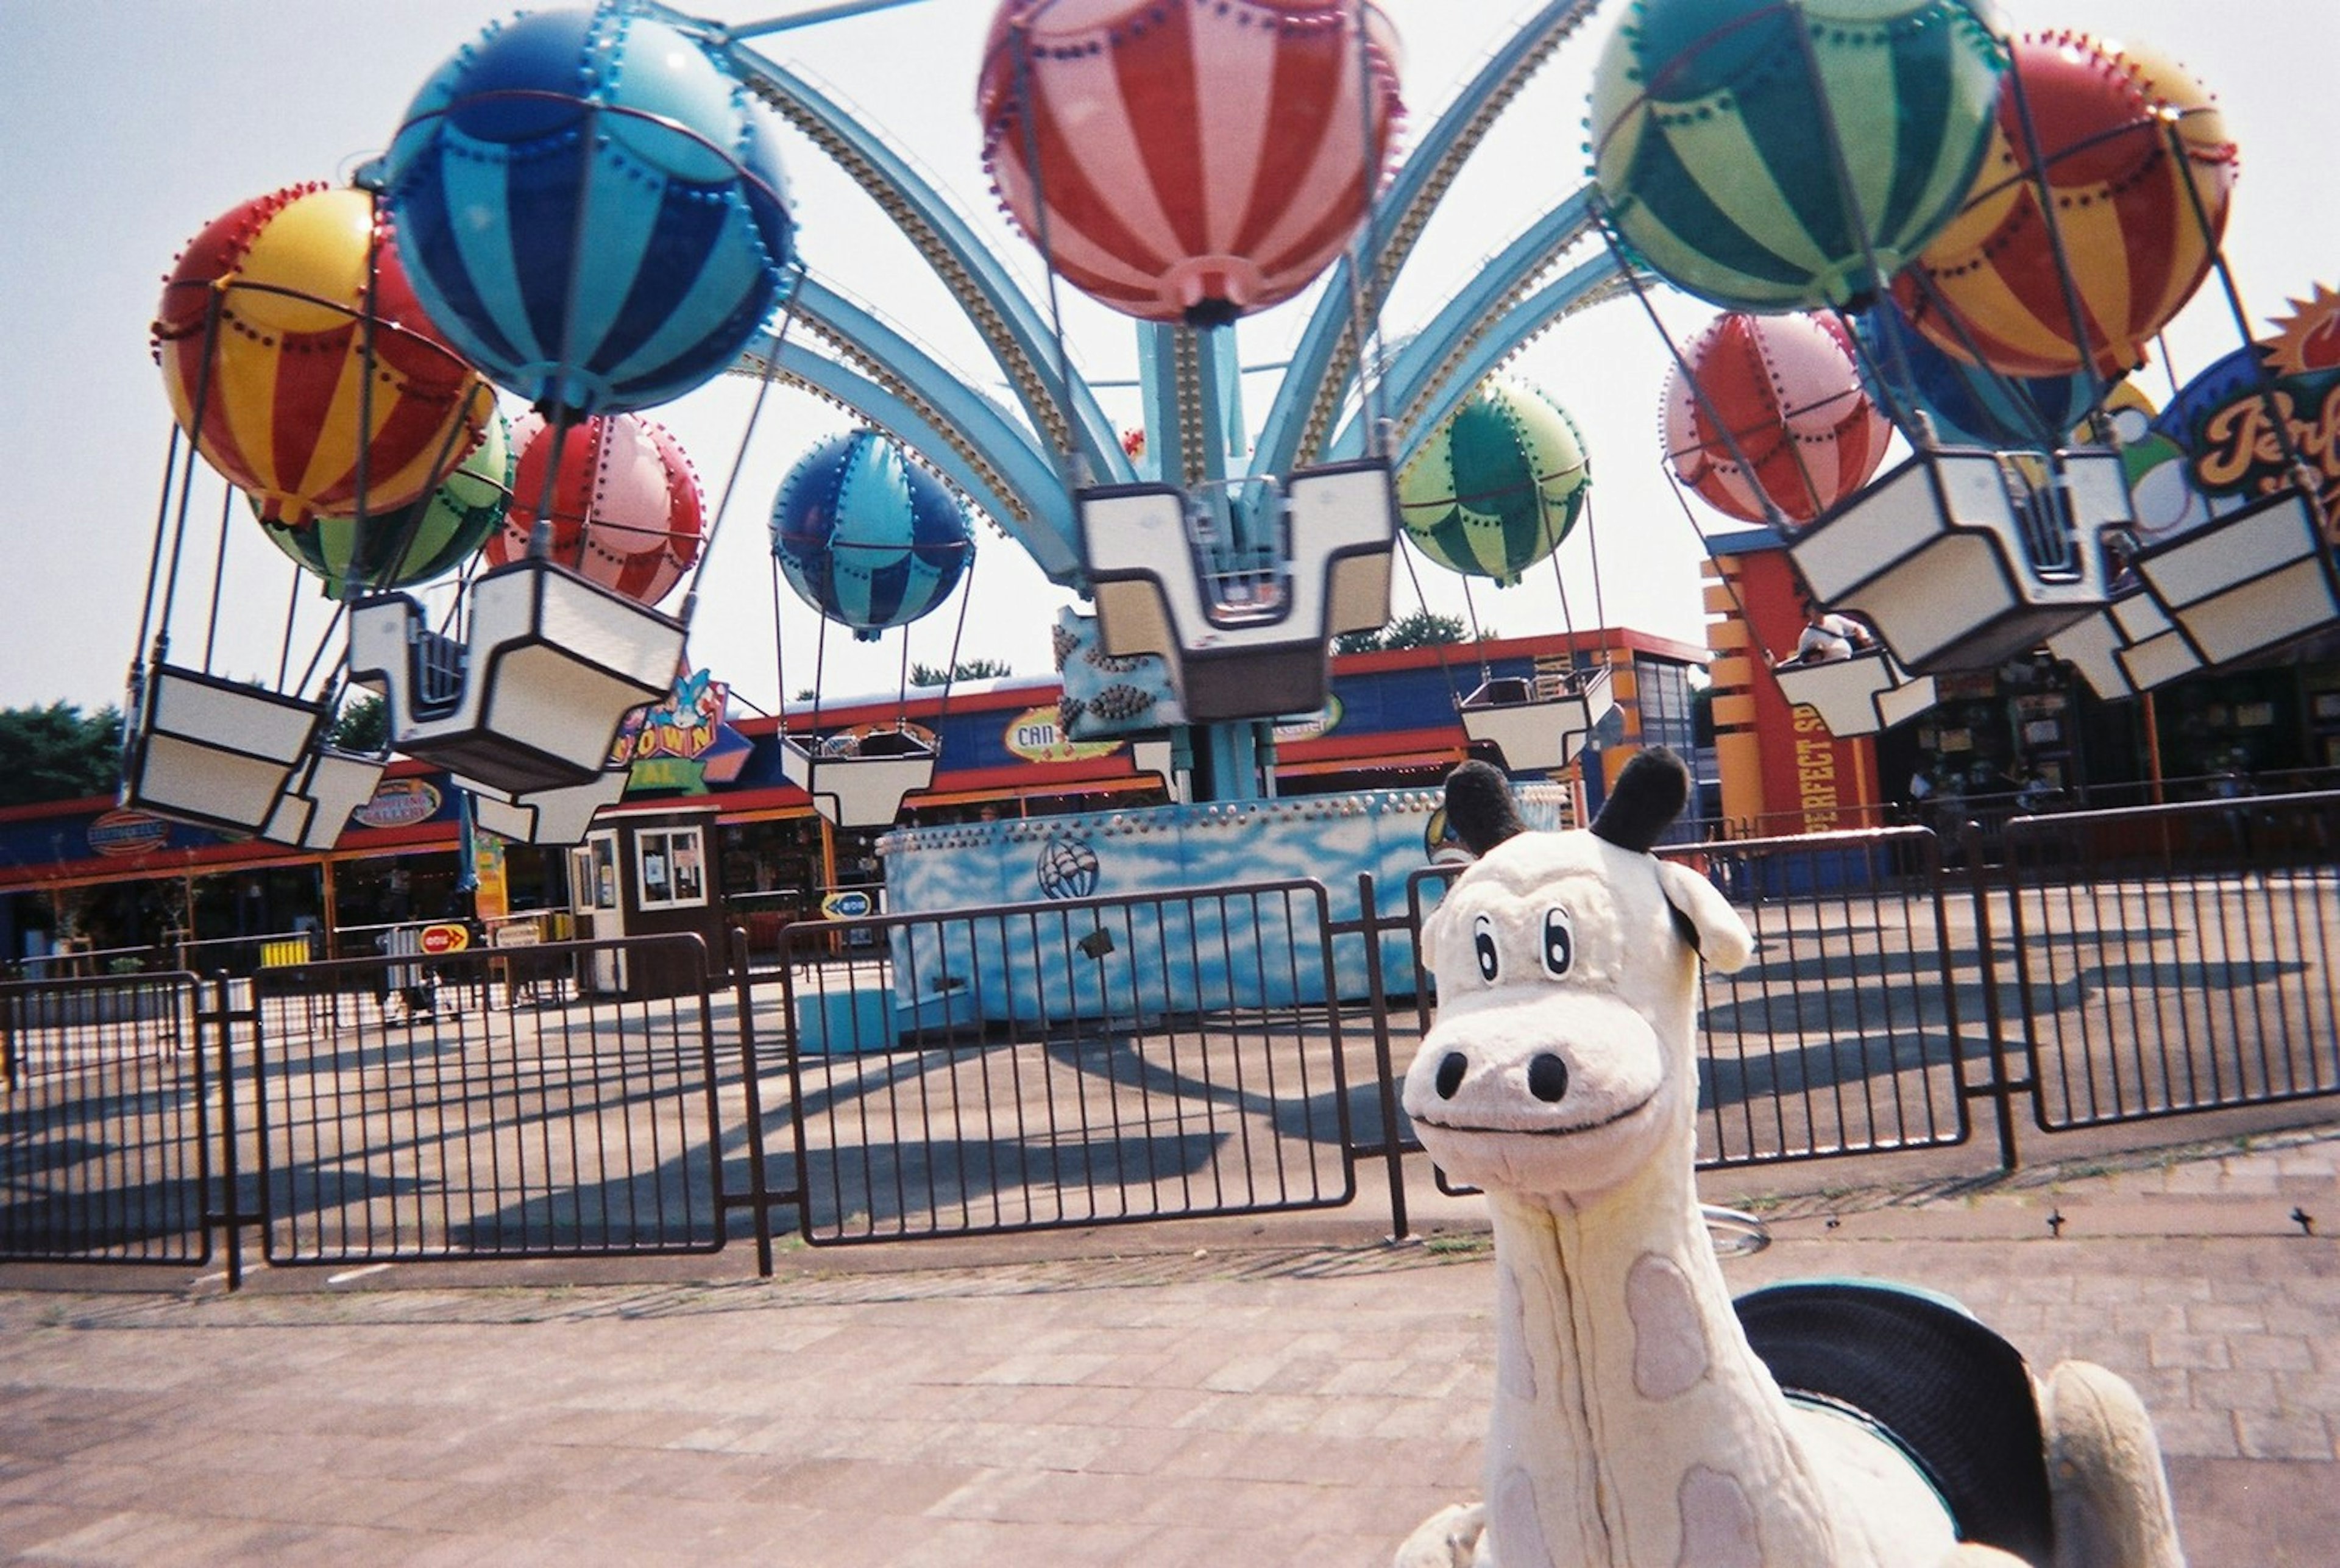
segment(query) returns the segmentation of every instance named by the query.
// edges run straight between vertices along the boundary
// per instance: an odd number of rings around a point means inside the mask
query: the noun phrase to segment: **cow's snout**
[[[1526,1080],[1530,1093],[1538,1100],[1547,1104],[1558,1104],[1566,1097],[1571,1078],[1566,1060],[1553,1052],[1537,1053],[1527,1065]],[[1452,1101],[1461,1090],[1471,1067],[1470,1057],[1461,1050],[1447,1051],[1439,1061],[1433,1086],[1440,1100]]]

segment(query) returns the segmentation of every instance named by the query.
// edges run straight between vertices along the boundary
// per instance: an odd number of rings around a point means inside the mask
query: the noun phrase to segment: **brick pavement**
[[[919,1249],[791,1255],[775,1281],[664,1279],[561,1288],[466,1272],[273,1275],[243,1295],[147,1275],[0,1292],[0,1555],[41,1563],[943,1564],[1375,1564],[1436,1505],[1473,1494],[1492,1373],[1492,1265],[1466,1208],[1428,1242],[1396,1248],[1190,1226],[1057,1239],[1061,1255],[923,1267]],[[1737,1285],[1823,1274],[1891,1276],[1958,1295],[2038,1361],[2089,1355],[2136,1380],[2161,1425],[2190,1556],[2198,1568],[2331,1564],[2340,1529],[2340,1127],[1923,1189],[1810,1194],[1768,1206],[1775,1245],[1726,1266]]]

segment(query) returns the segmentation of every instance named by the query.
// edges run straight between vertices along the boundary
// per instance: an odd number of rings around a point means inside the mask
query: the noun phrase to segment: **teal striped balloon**
[[[1583,510],[1591,478],[1581,438],[1566,413],[1534,387],[1507,379],[1490,379],[1403,466],[1397,482],[1402,524],[1415,545],[1433,560],[1453,571],[1515,584],[1525,569],[1557,550]]]
[[[322,580],[327,596],[343,600],[428,581],[454,570],[476,552],[504,519],[514,473],[514,455],[507,420],[499,412],[488,422],[484,439],[436,491],[404,508],[362,520],[321,517],[296,527],[263,521],[263,530],[283,552]]]
[[[1641,0],[1611,37],[1595,69],[1590,115],[1594,179],[1613,229],[1644,264],[1679,287],[1729,309],[1770,312],[1861,304],[1956,215],[1982,164],[2006,53],[1987,20],[1987,0]]]

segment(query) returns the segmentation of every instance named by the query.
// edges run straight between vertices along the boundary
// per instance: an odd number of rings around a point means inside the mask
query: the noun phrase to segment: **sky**
[[[508,9],[489,0],[0,0],[0,528],[11,589],[0,617],[0,707],[119,702],[136,640],[172,424],[147,337],[162,279],[186,242],[211,219],[256,194],[307,180],[340,181],[387,144],[414,92],[439,64]],[[768,558],[768,509],[790,464],[848,419],[808,396],[778,391],[751,422],[752,385],[729,376],[652,412],[689,451],[719,516],[690,653],[757,708],[811,685],[818,664],[828,697],[893,692],[903,663],[982,657],[1045,676],[1054,608],[1072,599],[987,525],[965,597],[873,646],[857,645],[783,592],[776,626]],[[1670,352],[1645,315],[1629,302],[1585,313],[1536,341],[1507,367],[1566,406],[1584,434],[1595,477],[1590,522],[1562,551],[1566,601],[1547,569],[1510,590],[1462,581],[1423,561],[1395,577],[1393,613],[1424,606],[1509,635],[1619,623],[1700,643],[1700,528],[1725,534],[1743,526],[1678,501],[1663,478],[1657,402]],[[2064,29],[2151,44],[2212,87],[2243,152],[2226,249],[2256,332],[2315,283],[2340,283],[2340,213],[2328,176],[2331,0],[2029,0],[1999,7],[2007,31]],[[1044,279],[1036,253],[999,218],[981,169],[973,84],[992,0],[929,1],[768,36],[764,53],[829,86],[916,160],[983,230],[1037,299]],[[1611,0],[1511,106],[1433,219],[1379,323],[1391,338],[1423,323],[1478,263],[1582,184],[1584,90],[1624,0]],[[990,362],[954,301],[876,208],[808,144],[793,139],[785,150],[808,266],[909,329],[951,366],[988,380]],[[234,677],[273,677],[292,618],[298,666],[317,641],[322,609],[252,527],[233,529],[212,667]],[[1411,119],[1426,125],[1531,5],[1509,0],[1383,0],[1404,44],[1403,90]],[[2239,341],[2214,282],[2166,334],[2172,363],[2141,378],[2157,399]],[[1071,357],[1093,382],[1134,378],[1136,337],[1126,320],[1062,290]],[[1304,302],[1247,320],[1239,336],[1246,365],[1280,360],[1304,321]],[[821,8],[807,0],[701,0],[680,8],[732,25]],[[1694,332],[1709,308],[1677,296],[1661,311],[1671,333]],[[192,661],[207,616],[180,618],[176,657]],[[1246,381],[1246,413],[1263,416],[1274,387],[1267,373]],[[1106,392],[1108,412],[1138,423],[1134,392]]]

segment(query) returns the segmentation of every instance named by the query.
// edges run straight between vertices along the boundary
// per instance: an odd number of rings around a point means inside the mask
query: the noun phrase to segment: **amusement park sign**
[[[2319,285],[2308,300],[2293,302],[2295,313],[2243,356],[2242,372],[2205,389],[2208,395],[2196,398],[2195,386],[2179,395],[2171,411],[2186,426],[2179,437],[2188,454],[2186,471],[2195,487],[2207,496],[2255,496],[2272,492],[2292,482],[2295,460],[2316,477],[2325,503],[2328,533],[2340,522],[2340,293]],[[2217,366],[2196,384],[2212,383]]]
[[[702,670],[679,681],[666,704],[639,710],[621,727],[612,749],[611,763],[630,765],[629,790],[665,790],[694,795],[707,793],[709,784],[728,784],[737,778],[750,752],[750,743],[728,724],[729,687]]]

